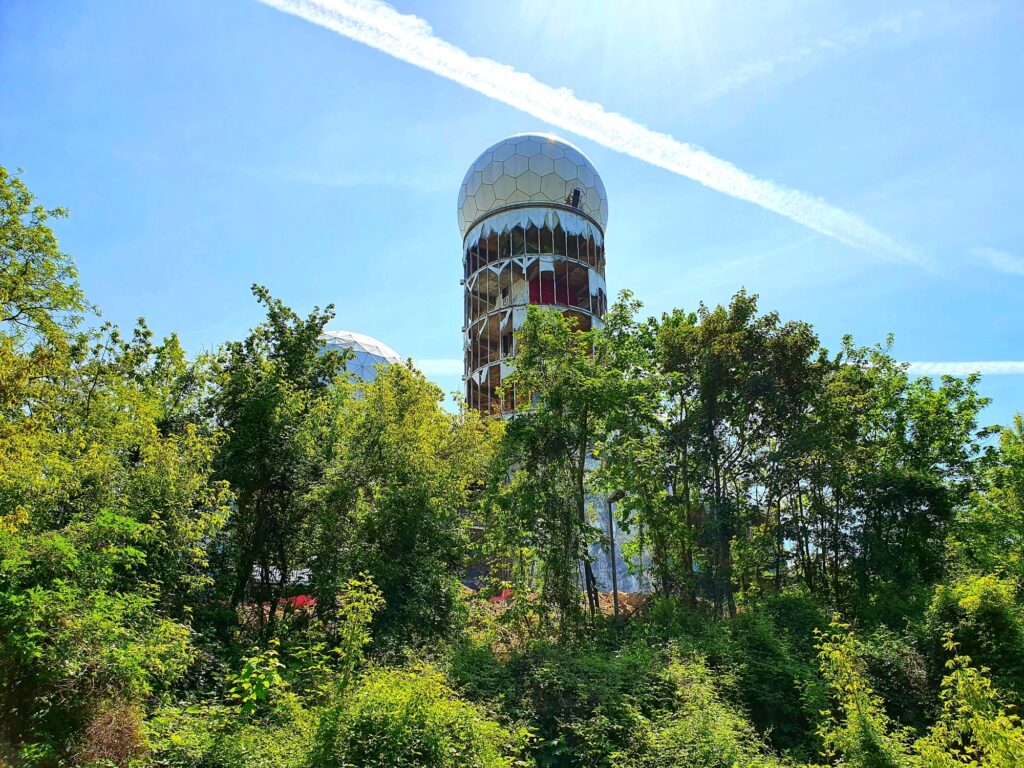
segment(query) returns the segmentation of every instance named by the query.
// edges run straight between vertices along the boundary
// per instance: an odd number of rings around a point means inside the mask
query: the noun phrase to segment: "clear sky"
[[[630,287],[652,312],[726,301],[741,286],[761,296],[761,308],[811,322],[829,348],[850,332],[859,343],[874,343],[894,332],[899,359],[935,362],[1024,361],[1024,5],[1018,2],[576,2],[395,2],[396,9],[426,20],[436,36],[476,57],[487,57],[734,164],[748,174],[829,202],[900,246],[896,249],[852,244],[607,146],[321,26],[251,0],[177,0],[173,2],[4,0],[0,5],[0,165],[23,168],[25,181],[45,204],[69,206],[72,218],[56,226],[64,248],[78,259],[83,285],[107,318],[127,326],[143,315],[160,336],[176,330],[191,352],[240,336],[262,316],[248,289],[258,281],[301,312],[333,302],[338,312],[333,327],[367,333],[415,359],[448,391],[461,387],[461,256],[454,204],[465,169],[482,150],[512,132],[553,130],[585,149],[604,179],[610,201],[607,275],[610,292]],[[1024,374],[985,376],[981,391],[995,399],[984,420],[1003,423],[1024,406]]]

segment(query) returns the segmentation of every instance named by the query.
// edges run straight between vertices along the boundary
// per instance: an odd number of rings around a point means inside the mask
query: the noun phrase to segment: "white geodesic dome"
[[[458,198],[458,221],[463,237],[474,223],[490,213],[511,205],[535,203],[542,204],[565,204],[577,188],[581,192],[578,208],[605,228],[608,215],[608,201],[603,182],[591,162],[580,149],[565,140],[549,134],[525,133],[504,139],[483,152],[470,167],[463,181]]]
[[[367,335],[341,330],[325,330],[320,337],[324,341],[324,349],[351,350],[353,356],[347,363],[347,371],[362,381],[367,382],[373,381],[377,372],[376,365],[402,363],[402,358],[391,348],[382,342]]]

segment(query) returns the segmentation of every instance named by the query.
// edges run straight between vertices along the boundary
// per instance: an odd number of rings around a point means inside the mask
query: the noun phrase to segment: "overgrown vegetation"
[[[756,297],[740,292],[729,305],[641,319],[639,303],[625,293],[596,331],[580,332],[562,315],[531,308],[517,338],[516,391],[533,393],[511,423],[441,408],[442,393],[411,366],[389,365],[368,383],[347,376],[344,355],[323,350],[318,337],[334,315],[331,307],[300,316],[256,285],[267,319],[242,339],[190,360],[173,336],[157,343],[142,321],[130,334],[98,322],[48,224],[63,211],[42,209],[17,176],[0,173],[0,766],[567,766],[646,768],[677,766],[1015,766],[1024,764],[1024,732],[1017,712],[1024,693],[1024,421],[999,429],[981,428],[977,378],[913,379],[884,346],[823,349],[811,327],[759,312]],[[598,500],[615,494],[620,523],[635,531],[626,553],[651,592],[613,619],[588,558],[600,538]],[[467,567],[486,558],[491,583],[477,593],[459,585]]]

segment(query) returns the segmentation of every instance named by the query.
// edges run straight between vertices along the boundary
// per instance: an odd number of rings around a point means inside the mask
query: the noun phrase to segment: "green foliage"
[[[842,764],[862,768],[897,768],[911,765],[908,744],[910,733],[895,727],[885,712],[882,700],[873,691],[869,683],[864,663],[862,646],[855,636],[847,632],[849,625],[834,623],[829,631],[820,633],[820,654],[821,670],[833,694],[834,707],[822,713],[825,719],[821,727],[821,735],[827,754],[841,757]]]
[[[567,647],[541,642],[501,660],[476,644],[456,651],[449,671],[459,688],[475,698],[500,702],[506,714],[529,721],[535,732],[530,751],[538,766],[685,766],[780,765],[741,708],[719,691],[723,683],[733,693],[740,688],[733,676],[709,667],[697,654],[668,647],[655,651],[647,641],[635,640],[620,646]]]
[[[197,704],[165,707],[156,711],[147,722],[147,736],[153,764],[170,768],[306,768],[314,741],[316,724],[315,715],[298,706],[294,701],[284,700],[264,717],[256,719],[240,719],[236,707],[214,704]]]
[[[321,639],[323,635],[315,623],[304,632],[290,637],[287,652],[287,681],[310,701],[317,702],[343,690],[350,684],[365,660],[365,650],[372,640],[370,628],[375,617],[383,607],[384,602],[379,590],[368,575],[364,574],[344,583],[336,597],[336,608],[330,620],[332,644],[328,644]]]
[[[354,680],[363,662],[364,647],[370,642],[369,627],[381,604],[380,593],[366,577],[347,581],[338,599],[339,643],[329,648],[323,643],[303,643],[292,638],[286,654],[288,663],[282,660],[281,643],[273,638],[263,650],[256,648],[241,660],[240,671],[224,679],[224,702],[209,699],[184,706],[176,704],[160,708],[148,723],[149,739],[154,756],[162,765],[187,767],[264,765],[271,766],[307,766],[317,745],[317,724],[322,715],[330,717],[331,708],[319,710],[315,707],[343,694]]]
[[[1017,583],[1011,579],[994,575],[963,576],[948,584],[938,584],[926,615],[925,631],[928,635],[933,674],[938,674],[943,665],[945,638],[949,634],[969,657],[993,671],[993,677],[1002,689],[1024,700],[1024,610],[1021,606]]]
[[[1024,731],[1020,718],[1007,708],[988,677],[986,668],[975,668],[970,657],[958,653],[958,644],[947,633],[943,649],[954,654],[945,664],[947,672],[941,682],[942,713],[924,736],[915,740],[908,729],[895,727],[882,710],[882,702],[869,685],[864,673],[863,646],[844,624],[834,623],[829,633],[822,634],[820,659],[823,673],[833,690],[838,711],[826,712],[822,732],[828,752],[841,758],[841,765],[866,766],[906,766],[910,768],[949,768],[968,765],[980,768],[1008,768],[1024,761]]]
[[[865,670],[872,687],[883,700],[886,714],[895,722],[911,728],[918,733],[923,732],[934,717],[937,704],[935,697],[935,678],[929,675],[928,660],[922,651],[919,637],[907,631],[898,633],[883,625],[862,633],[860,640]]]
[[[317,738],[322,746],[312,765],[364,768],[415,768],[507,768],[519,764],[517,758],[526,740],[525,732],[511,729],[498,723],[480,707],[462,700],[446,684],[438,671],[428,666],[407,669],[380,669],[370,672],[351,693],[338,701],[321,722]]]
[[[956,510],[982,487],[987,456],[983,444],[990,431],[977,427],[978,412],[988,403],[976,393],[977,378],[911,378],[885,347],[857,348],[848,337],[838,355],[828,355],[809,326],[758,311],[757,298],[740,291],[726,307],[699,307],[695,313],[677,310],[641,324],[634,319],[638,305],[627,295],[609,314],[607,327],[586,339],[606,367],[607,407],[595,436],[595,453],[605,461],[599,473],[604,488],[626,490],[619,517],[638,532],[634,556],[645,546],[660,593],[681,595],[692,603],[704,598],[735,616],[737,599],[754,603],[763,593],[794,585],[866,619],[900,624],[903,615],[922,611],[931,585],[943,575],[946,535],[954,523]],[[1014,464],[1009,460],[1001,477],[1009,488]],[[1016,442],[1009,434],[1003,439],[1011,451]]]
[[[253,611],[256,622],[265,635],[272,634],[283,586],[289,581],[299,558],[310,510],[302,499],[320,482],[324,470],[315,417],[322,404],[336,396],[329,388],[344,368],[344,358],[334,350],[321,354],[320,333],[333,315],[332,306],[322,313],[317,308],[304,320],[258,285],[252,291],[266,308],[268,318],[243,341],[226,344],[213,362],[211,374],[216,387],[212,402],[216,422],[227,434],[217,457],[218,475],[229,483],[236,493],[236,506],[227,528],[228,538],[221,593],[229,595],[233,607],[250,598],[268,609]],[[258,581],[251,579],[255,568],[259,575]]]
[[[508,398],[514,388],[524,403],[532,398],[506,429],[497,474],[492,483],[493,524],[488,526],[494,548],[508,565],[520,592],[540,591],[542,607],[552,607],[564,638],[578,635],[581,618],[577,571],[583,563],[585,593],[592,619],[598,609],[596,585],[587,548],[594,535],[587,519],[587,468],[594,439],[599,433],[614,385],[613,374],[599,348],[595,348],[597,331],[579,331],[575,321],[557,311],[528,307],[526,319],[517,335],[518,349],[513,373],[505,383]]]
[[[37,204],[34,197],[19,177],[0,165],[0,324],[5,327],[0,359],[9,364],[15,352],[28,353],[27,364],[32,367],[39,366],[66,344],[68,331],[75,327],[88,307],[77,280],[78,274],[71,257],[60,251],[56,238],[47,221],[67,217],[66,209],[49,209]]]
[[[244,666],[237,676],[229,678],[229,697],[239,705],[243,715],[248,716],[255,714],[260,707],[270,703],[272,697],[277,698],[287,693],[288,684],[280,672],[285,666],[280,662],[277,647],[280,643],[275,639],[270,641],[270,647],[262,651],[255,649],[253,654],[244,660]]]
[[[40,207],[20,179],[0,167],[0,765],[230,766],[777,766],[816,759],[843,766],[1002,767],[1024,764],[1024,734],[1017,709],[1024,696],[1024,421],[1020,415],[989,444],[975,378],[914,379],[885,345],[824,351],[810,326],[759,311],[757,297],[741,291],[727,305],[639,320],[640,305],[626,292],[598,328],[581,333],[565,315],[532,307],[519,333],[507,398],[518,397],[519,416],[507,424],[472,411],[446,412],[441,391],[411,366],[391,365],[366,384],[345,375],[345,356],[323,350],[319,337],[333,309],[301,316],[255,285],[267,318],[242,339],[190,361],[174,336],[157,343],[143,321],[128,335],[110,325],[83,327],[91,309],[48,224],[65,213]],[[592,524],[594,500],[618,491],[617,514],[636,534],[626,548],[633,567],[653,576],[657,595],[617,623],[603,617],[587,550],[601,535]],[[497,587],[513,586],[513,598],[492,604],[459,588],[459,577],[484,551]],[[858,631],[824,618],[838,607],[857,621]]]
[[[108,325],[85,333],[73,332],[86,306],[70,258],[60,252],[46,217],[63,213],[38,208],[19,180],[0,168],[0,229],[0,299],[3,315],[0,319],[0,712],[0,738],[17,744],[26,761],[120,754],[125,760],[139,751],[139,701],[167,690],[181,677],[193,657],[187,605],[208,582],[206,544],[223,522],[228,488],[211,479],[211,463],[219,435],[194,420],[202,385],[173,336],[157,346],[141,321],[130,340]],[[110,750],[119,741],[125,751]]]
[[[530,749],[539,766],[615,765],[615,755],[624,754],[644,718],[665,707],[672,697],[671,686],[660,677],[663,656],[640,641],[619,648],[570,646],[538,641],[501,659],[491,649],[476,643],[464,644],[453,653],[449,673],[459,689],[480,700],[499,701],[508,717],[528,721],[536,734]]]
[[[655,719],[639,736],[639,742],[630,748],[631,755],[621,764],[640,768],[730,768],[739,765],[755,768],[774,768],[783,764],[768,748],[742,712],[722,699],[715,683],[715,677],[699,659],[679,659],[671,662],[664,675],[675,686],[676,702],[672,710]]]
[[[950,634],[946,636],[945,649],[955,654],[946,664],[947,674],[942,681],[942,714],[927,736],[917,741],[915,747],[920,765],[926,768],[943,768],[968,765],[990,768],[1007,768],[1024,764],[1024,729],[1019,716],[1010,713],[1002,703],[986,674],[988,670],[973,668],[971,658],[958,653],[958,646]]]
[[[369,574],[385,602],[375,621],[374,636],[379,640],[400,638],[405,643],[426,642],[452,629],[460,613],[458,583],[467,543],[467,515],[476,504],[469,491],[482,482],[501,426],[484,422],[476,412],[447,413],[439,406],[444,394],[417,371],[393,364],[379,373],[373,382],[362,387],[362,398],[352,402],[345,414],[343,445],[329,468],[321,509],[330,517],[329,506],[344,500],[347,510],[347,533],[333,528],[322,539],[313,571],[327,579],[322,566],[334,562],[337,573],[352,572]],[[346,562],[339,563],[329,550],[337,551],[339,541],[345,543]]]
[[[1024,577],[1024,415],[1017,413],[1010,426],[1000,432],[999,449],[990,456],[991,460],[985,471],[986,484],[959,509],[948,544],[949,557],[955,567],[971,572],[1006,575],[1019,581]]]
[[[776,749],[806,757],[818,749],[815,734],[819,711],[824,705],[825,692],[818,677],[813,632],[826,623],[817,606],[795,594],[764,597],[756,610],[742,613],[733,621],[719,622],[705,610],[694,609],[678,598],[660,598],[652,607],[650,621],[638,629],[649,639],[661,643],[672,643],[704,658],[717,676],[720,687],[725,679],[732,681],[724,691],[749,717],[751,721]]]

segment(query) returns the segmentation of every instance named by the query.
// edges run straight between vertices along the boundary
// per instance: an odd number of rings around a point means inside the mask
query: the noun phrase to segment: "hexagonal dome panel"
[[[506,160],[515,155],[515,146],[511,144],[505,143],[496,146],[492,152],[493,160],[499,162]]]
[[[537,154],[541,153],[541,142],[535,140],[531,137],[527,137],[516,146],[516,154],[527,157],[531,157]]]
[[[554,169],[553,160],[545,154],[537,154],[529,159],[529,165],[530,169],[542,177],[547,174],[552,174]]]
[[[544,142],[541,147],[542,153],[553,159],[563,158],[565,154],[563,147],[556,143],[548,142]]]
[[[566,196],[572,196],[574,188],[582,191],[578,208],[597,221],[603,230],[607,223],[608,207],[604,186],[593,164],[578,148],[562,139],[548,134],[519,134],[499,142],[482,153],[468,170],[459,194],[458,219],[463,236],[474,222],[509,205],[533,202],[564,204]]]
[[[567,181],[578,178],[579,170],[577,165],[567,158],[563,157],[554,161],[553,167],[558,176]]]
[[[535,195],[540,192],[541,180],[539,175],[532,171],[527,170],[518,176],[516,180],[517,186],[520,190],[529,195]]]
[[[496,199],[493,186],[490,184],[482,184],[476,195],[476,198],[478,207],[487,208],[492,207]]]
[[[507,199],[516,188],[516,184],[515,177],[503,173],[493,184],[495,194],[498,198]]]
[[[523,156],[515,155],[505,160],[503,164],[503,172],[513,178],[517,177],[529,168],[529,159]]]
[[[566,196],[571,193],[567,192],[567,182],[557,174],[553,173],[549,173],[541,177],[541,193],[548,199],[554,202],[563,202]]]

